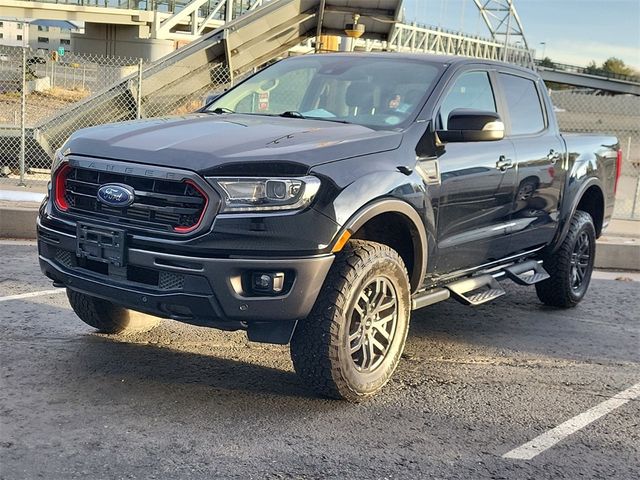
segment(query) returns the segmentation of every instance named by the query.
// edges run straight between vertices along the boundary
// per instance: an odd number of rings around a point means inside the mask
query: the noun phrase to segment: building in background
[[[71,33],[80,31],[79,26],[72,22],[59,20],[32,20],[28,23],[29,37],[29,41],[28,45],[34,50],[38,50],[46,52],[58,50],[60,47],[64,48],[65,52],[72,51]]]
[[[24,19],[13,18],[9,17],[0,17],[0,46],[12,46],[14,47],[27,46],[29,34],[28,21]]]
[[[72,32],[77,33],[81,32],[81,27],[73,22],[58,20],[25,19],[5,17],[0,17],[0,46],[27,46],[36,51],[49,52],[63,47],[65,52],[73,51],[71,36]]]

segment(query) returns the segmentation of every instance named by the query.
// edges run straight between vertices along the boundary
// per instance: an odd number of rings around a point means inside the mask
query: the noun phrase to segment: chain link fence
[[[82,104],[96,94],[107,90],[120,81],[136,73],[140,67],[140,60],[133,58],[119,58],[90,55],[67,54],[55,61],[51,57],[26,48],[0,46],[0,185],[8,183],[17,184],[47,182],[53,152],[67,137],[61,138],[70,128],[61,128],[69,117],[64,113],[82,108]],[[92,118],[86,118],[69,126],[74,129],[119,120],[115,109],[103,112],[91,111]]]
[[[80,128],[120,121],[184,114],[195,111],[209,93],[221,91],[234,81],[226,65],[222,63],[207,63],[196,57],[188,61],[179,60],[175,57],[151,64],[135,58],[107,57],[79,54],[68,54],[56,61],[24,47],[0,47],[0,186],[25,184],[46,186],[52,155],[72,133]],[[569,91],[554,91],[551,95],[562,130],[566,132],[614,134],[619,138],[623,152],[623,168],[614,217],[640,219],[640,98],[629,96],[599,96]]]
[[[568,91],[552,91],[551,96],[556,112],[560,127],[563,132],[581,133],[601,133],[614,135],[619,139],[623,154],[622,170],[617,193],[614,217],[624,219],[640,219],[640,97],[627,95],[613,96],[598,96],[592,94]]]
[[[75,130],[96,125],[136,119],[189,113],[201,106],[204,98],[212,92],[226,89],[232,80],[226,65],[202,62],[196,66],[170,58],[164,61],[151,64],[135,58],[107,57],[79,54],[67,54],[57,61],[26,48],[0,46],[0,185],[46,185],[53,154]]]

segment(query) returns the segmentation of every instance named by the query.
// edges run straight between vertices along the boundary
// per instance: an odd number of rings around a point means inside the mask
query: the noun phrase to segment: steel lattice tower
[[[520,47],[529,50],[529,47],[524,32],[523,26],[515,7],[514,0],[473,0],[478,8],[482,17],[494,40],[504,44],[507,48],[504,49],[502,60],[507,61],[509,46],[521,43]]]

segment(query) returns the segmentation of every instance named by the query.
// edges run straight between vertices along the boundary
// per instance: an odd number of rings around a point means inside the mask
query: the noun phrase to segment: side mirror
[[[438,130],[437,135],[441,142],[467,142],[490,141],[500,140],[504,138],[505,129],[504,124],[497,113],[488,111],[483,111],[467,109],[455,109],[449,115],[447,125],[447,130]]]

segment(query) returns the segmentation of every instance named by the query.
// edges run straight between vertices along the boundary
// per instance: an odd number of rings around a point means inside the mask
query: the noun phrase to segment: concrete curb
[[[596,268],[612,270],[627,270],[640,271],[640,241],[638,238],[622,237],[616,237],[602,236],[597,243],[597,252],[595,264]]]
[[[19,207],[0,207],[0,238],[25,239],[36,239],[36,220],[38,212],[38,207]]]
[[[640,271],[640,238],[603,236],[598,241],[596,262],[595,266],[599,269]],[[37,207],[28,207],[2,206],[0,210],[0,238],[23,239],[36,239],[36,227]]]

